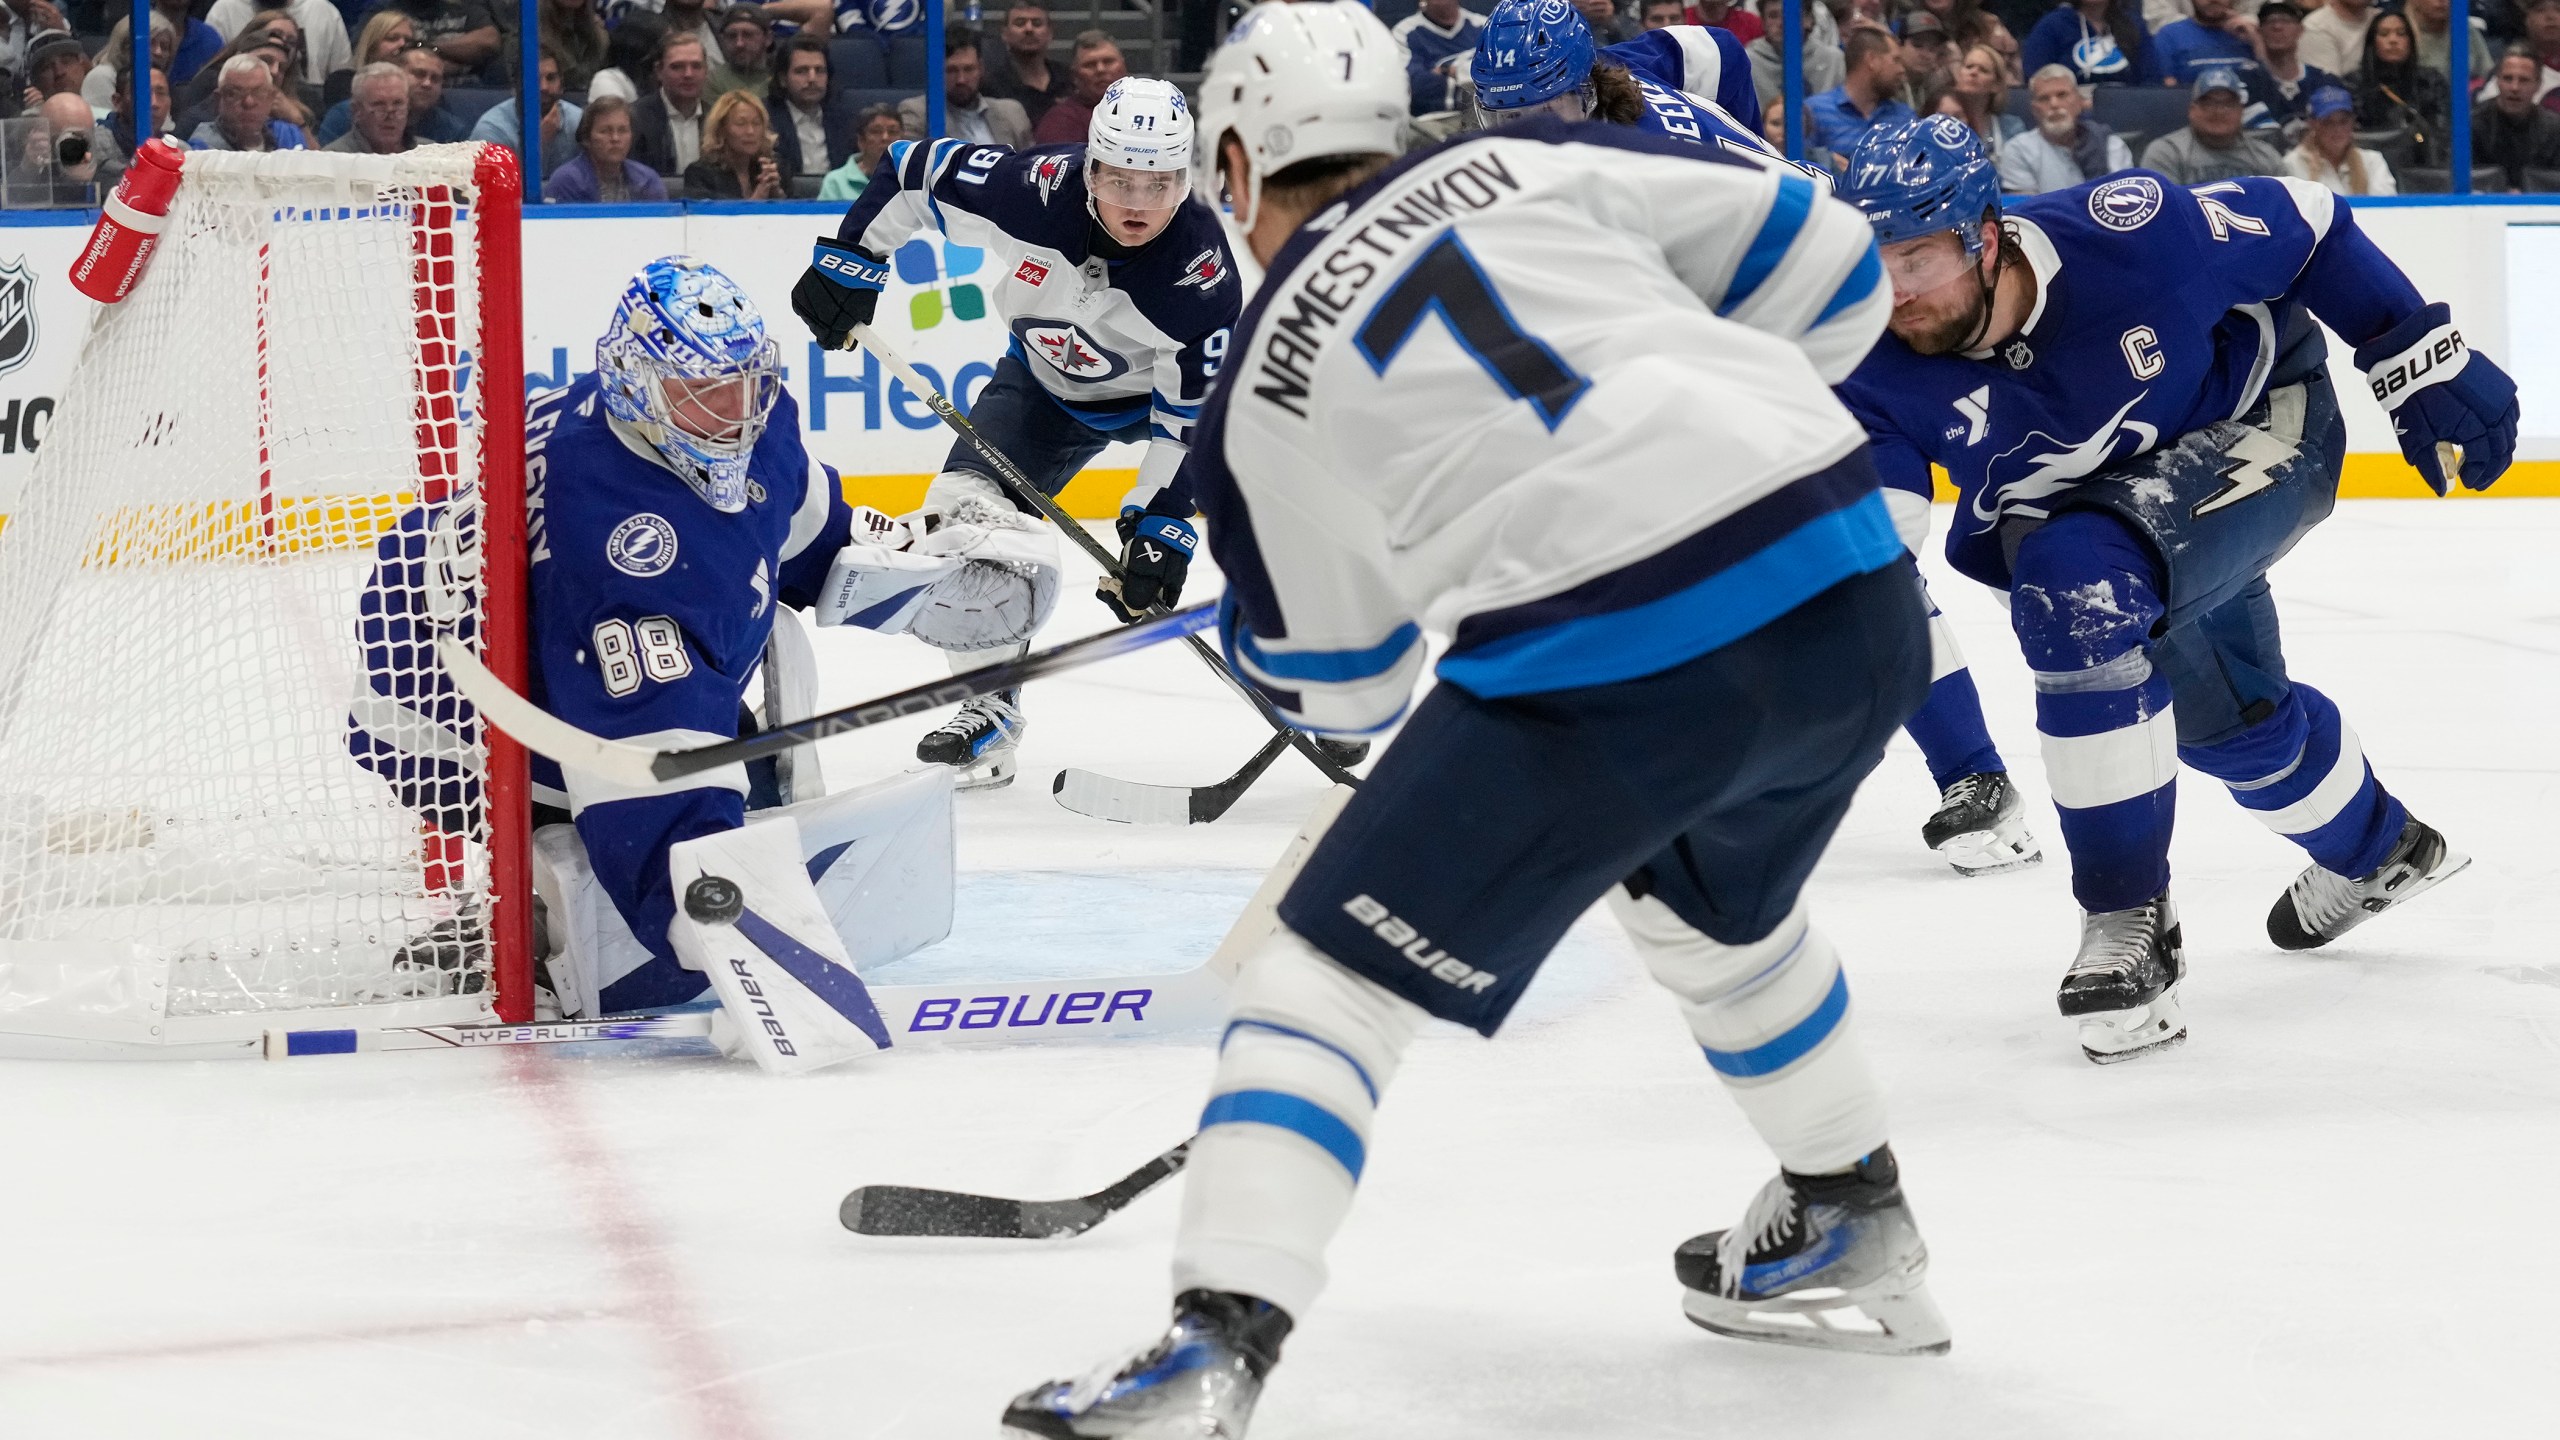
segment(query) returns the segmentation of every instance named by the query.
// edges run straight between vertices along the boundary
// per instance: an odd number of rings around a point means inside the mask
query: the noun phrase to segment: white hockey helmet
[[[1247,193],[1233,197],[1236,225],[1250,229],[1265,179],[1274,171],[1306,160],[1338,156],[1400,154],[1404,147],[1410,98],[1406,50],[1367,7],[1347,0],[1330,3],[1259,3],[1241,19],[1212,57],[1199,89],[1201,143],[1194,151],[1195,188],[1214,196],[1225,137],[1232,134],[1244,148],[1251,172]]]

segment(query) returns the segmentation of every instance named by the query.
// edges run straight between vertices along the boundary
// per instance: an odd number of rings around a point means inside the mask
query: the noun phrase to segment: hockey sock
[[[1656,980],[1672,991],[1707,1060],[1784,1169],[1808,1175],[1847,1168],[1886,1141],[1884,1097],[1854,1036],[1845,976],[1830,941],[1810,924],[1800,903],[1770,935],[1746,945],[1724,945],[1698,931],[1658,898],[1633,899],[1621,886],[1610,891],[1611,906]]]
[[[2223,781],[2237,802],[2275,832],[2300,844],[2317,864],[2336,874],[2358,878],[2381,865],[2408,820],[2405,807],[2379,784],[2363,754],[2358,737],[2329,698],[2310,686],[2295,681],[2274,715],[2228,740],[2212,745],[2180,747],[2179,756],[2186,763]]]
[[[2040,737],[2049,788],[2073,867],[2073,892],[2083,909],[2095,913],[2132,908],[2166,889],[2178,758],[2170,684],[2155,670],[2145,647],[2153,624],[2165,613],[2153,575],[2157,562],[2120,519],[2101,512],[2072,510],[2028,536],[2013,567],[2011,620],[2033,674]]]
[[[1936,678],[1921,709],[1906,724],[1906,731],[1921,749],[1935,784],[1941,790],[1970,774],[2006,772],[2005,764],[1987,730],[1975,684],[1960,658],[1954,669]],[[1932,617],[1933,636],[1945,629],[1943,619]]]
[[[1249,958],[1241,972],[1212,1090],[1192,1146],[1173,1269],[1174,1292],[1207,1289],[1254,1296],[1301,1318],[1325,1285],[1324,1251],[1350,1209],[1377,1103],[1423,1015],[1419,1007],[1337,965],[1283,925]]]

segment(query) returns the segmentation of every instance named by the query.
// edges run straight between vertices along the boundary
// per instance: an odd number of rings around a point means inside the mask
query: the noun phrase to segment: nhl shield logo
[[[31,358],[37,348],[38,324],[33,298],[35,279],[22,256],[0,268],[0,376],[15,371]]]

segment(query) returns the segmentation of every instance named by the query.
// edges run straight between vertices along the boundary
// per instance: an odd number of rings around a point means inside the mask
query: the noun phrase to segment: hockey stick
[[[998,448],[984,438],[941,391],[923,377],[869,325],[856,325],[849,333],[852,341],[870,350],[913,392],[919,396],[997,472],[997,478],[1021,501],[1035,508],[1075,541],[1113,581],[1125,578],[1119,562],[1084,527],[1030,481]],[[1360,781],[1319,749],[1312,737],[1292,726],[1259,691],[1234,674],[1215,650],[1194,635],[1186,643],[1233,690],[1243,697],[1276,733],[1335,783],[1357,787]],[[1149,617],[1167,613],[1161,605],[1149,608]]]
[[[876,1236],[1016,1239],[1052,1239],[1080,1235],[1181,1171],[1187,1161],[1188,1139],[1152,1159],[1114,1183],[1088,1195],[1066,1200],[1030,1201],[902,1185],[872,1185],[855,1188],[841,1201],[839,1218],[846,1230]]]
[[[647,786],[785,751],[795,746],[1014,687],[1025,682],[1146,647],[1176,636],[1191,636],[1215,622],[1215,604],[1203,603],[940,680],[773,728],[736,740],[667,751],[593,735],[544,711],[513,691],[450,633],[437,638],[436,653],[458,689],[486,719],[533,750],[569,767],[627,786]]]
[[[1221,817],[1288,747],[1287,736],[1275,734],[1235,775],[1213,785],[1193,787],[1158,785],[1124,780],[1077,768],[1062,770],[1053,781],[1053,795],[1064,809],[1115,823],[1180,825],[1210,823]]]

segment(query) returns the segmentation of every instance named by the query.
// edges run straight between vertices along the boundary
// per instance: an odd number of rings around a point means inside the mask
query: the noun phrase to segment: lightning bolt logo
[[[2227,452],[2231,463],[2221,471],[2225,484],[2190,508],[2190,519],[2199,518],[2274,487],[2283,479],[2275,470],[2295,457],[2298,450],[2264,431],[2247,428]]]

